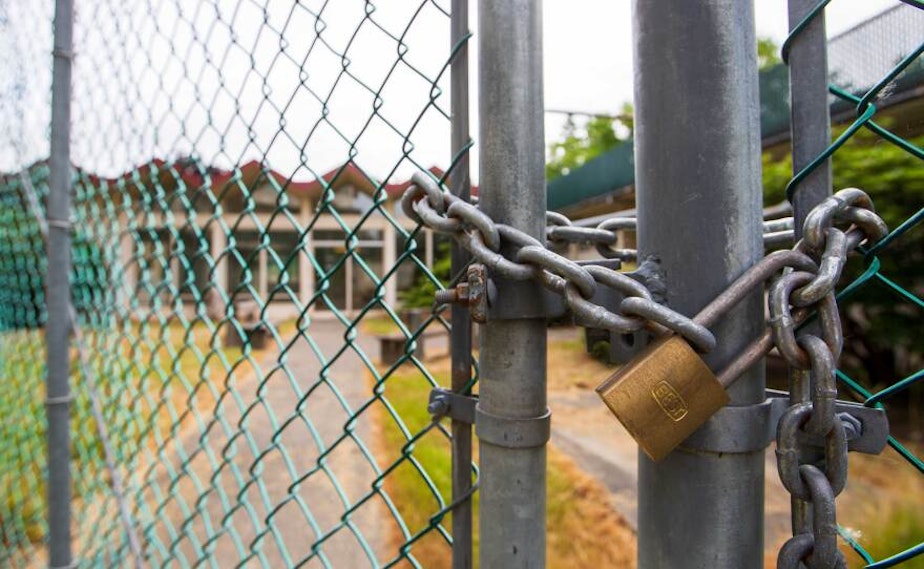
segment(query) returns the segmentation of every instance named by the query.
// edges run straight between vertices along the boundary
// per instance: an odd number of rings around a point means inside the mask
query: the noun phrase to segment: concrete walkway
[[[374,362],[379,349],[372,338],[356,338],[354,347],[343,350],[345,329],[339,321],[312,321],[308,330],[316,347],[301,337],[284,351],[261,361],[262,379],[244,371],[232,372],[233,384],[223,397],[217,419],[185,427],[169,457],[157,466],[156,482],[145,494],[147,504],[161,504],[159,510],[141,518],[151,523],[145,537],[152,566],[277,567],[292,566],[354,568],[373,567],[384,561],[383,552],[389,529],[382,521],[389,518],[382,498],[373,492],[376,435],[372,416],[366,412],[353,421],[353,414],[371,398],[363,355]]]
[[[633,528],[637,528],[637,490],[638,446],[625,430],[609,412],[592,390],[571,390],[550,393],[549,400],[553,415],[551,443],[571,458],[583,470],[597,479],[609,490],[613,507],[622,514]],[[765,515],[765,548],[776,550],[789,534],[789,499],[777,476],[775,458],[771,447],[766,454]]]

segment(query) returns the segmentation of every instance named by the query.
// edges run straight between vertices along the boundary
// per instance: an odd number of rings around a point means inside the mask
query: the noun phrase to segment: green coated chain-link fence
[[[472,548],[470,528],[453,534],[452,513],[473,491],[452,494],[466,474],[475,479],[467,424],[432,421],[427,399],[436,385],[468,391],[475,380],[450,365],[448,321],[432,310],[434,290],[450,284],[449,239],[421,227],[398,203],[415,173],[443,183],[468,181],[465,117],[450,112],[450,91],[465,99],[468,85],[450,84],[450,65],[469,40],[454,29],[449,0],[272,2],[252,0],[95,0],[76,3],[70,133],[71,220],[49,216],[52,58],[70,58],[52,43],[53,2],[0,2],[0,441],[0,566],[29,567],[48,564],[48,469],[46,407],[70,405],[72,554],[75,566],[341,567],[448,566],[452,547]],[[923,44],[901,45],[920,25],[924,4],[908,0],[869,23],[876,39],[860,41],[856,29],[840,38],[824,110],[835,113],[834,142],[794,177],[779,148],[767,150],[765,183],[792,200],[830,159],[835,190],[853,184],[869,192],[892,231],[847,268],[839,296],[845,329],[838,389],[870,406],[886,408],[893,430],[885,456],[851,455],[849,493],[862,494],[850,511],[838,511],[839,535],[856,553],[850,566],[890,567],[924,557],[921,420],[924,355],[918,335],[924,303],[924,185],[921,77]],[[49,231],[67,227],[71,234],[73,342],[69,357],[72,397],[46,396],[46,337],[55,318],[47,307]],[[783,53],[799,41],[831,0],[823,0],[792,34]],[[840,123],[845,104],[856,109],[856,120]],[[909,501],[895,500],[894,487],[907,488]],[[461,221],[436,218],[460,233]],[[790,124],[797,140],[806,119]],[[874,57],[871,42],[889,43]]]
[[[857,555],[848,558],[851,567],[919,566],[924,549],[924,520],[920,515],[924,462],[920,459],[921,390],[924,379],[924,353],[919,335],[924,307],[924,242],[921,231],[924,191],[924,133],[920,121],[921,98],[920,93],[924,29],[924,4],[909,0],[831,40],[829,66],[832,110],[854,108],[855,118],[833,128],[833,142],[787,183],[780,184],[791,200],[803,189],[810,175],[830,160],[835,188],[858,185],[868,192],[892,232],[873,247],[863,250],[862,260],[847,269],[838,298],[845,321],[845,350],[837,376],[842,397],[852,396],[867,406],[886,408],[891,424],[890,448],[880,457],[851,455],[850,480],[846,494],[854,494],[854,501],[865,502],[867,507],[838,514],[838,532]],[[784,58],[790,47],[799,41],[830,2],[820,2],[794,30],[783,49]],[[900,500],[890,499],[882,487],[901,487],[906,492]],[[791,53],[789,68],[802,63]],[[824,116],[803,119],[823,124]],[[793,124],[797,136],[801,125]],[[879,114],[877,106],[889,109]]]
[[[134,566],[140,552],[146,566],[418,566],[417,553],[446,558],[451,544],[448,429],[431,422],[425,404],[432,385],[448,383],[447,330],[442,318],[413,306],[421,291],[440,287],[442,245],[394,206],[414,171],[448,179],[436,164],[450,164],[449,66],[451,57],[449,2],[167,2],[101,0],[75,3],[72,110],[72,296],[79,334],[72,346],[73,559],[81,566]],[[52,2],[0,4],[0,261],[0,566],[24,567],[44,563],[46,534],[44,408],[45,255],[43,229],[49,177],[47,126],[50,122]]]

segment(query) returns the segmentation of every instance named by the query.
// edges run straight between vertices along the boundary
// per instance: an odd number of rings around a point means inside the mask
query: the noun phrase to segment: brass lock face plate
[[[597,393],[649,457],[656,461],[662,459],[729,401],[727,393],[710,369],[684,339],[678,336],[669,336],[655,341],[629,363],[623,366],[596,388]]]

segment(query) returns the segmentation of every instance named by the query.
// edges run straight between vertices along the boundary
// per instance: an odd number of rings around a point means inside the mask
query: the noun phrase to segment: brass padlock
[[[660,461],[729,401],[726,389],[774,346],[768,329],[762,336],[755,340],[717,376],[713,372],[683,337],[675,335],[663,337],[655,341],[596,388],[598,394],[647,455],[655,461]],[[792,254],[784,258],[780,255],[756,266],[744,274],[693,318],[693,323],[706,327],[712,326],[743,298],[754,291],[783,260],[791,262]],[[793,315],[800,320],[805,316],[804,311]]]

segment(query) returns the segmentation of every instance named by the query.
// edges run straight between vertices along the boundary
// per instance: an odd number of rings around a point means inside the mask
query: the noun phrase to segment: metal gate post
[[[635,0],[634,11],[637,206],[640,258],[656,257],[660,262],[670,307],[691,316],[762,255],[759,110],[754,15],[751,0]],[[763,566],[764,448],[757,444],[727,452],[706,435],[694,447],[687,443],[658,464],[639,453],[639,569],[693,568],[734,569]],[[743,441],[761,439],[757,414],[741,408],[764,402],[763,366],[756,366],[730,389],[731,404],[716,415],[699,433],[734,432]],[[763,329],[762,292],[758,291],[734,311],[714,330],[719,346],[705,358],[713,368],[719,368]]]
[[[545,566],[546,448],[548,421],[546,394],[546,322],[539,313],[532,318],[489,321],[482,329],[480,360],[480,398],[475,428],[480,441],[480,566],[485,568],[520,567],[540,568]],[[546,195],[544,168],[544,153],[541,0],[481,0],[479,9],[480,177],[480,207],[497,222],[509,224],[539,239],[544,238]],[[541,306],[538,284],[530,283],[517,289],[518,296],[536,294],[531,306]],[[503,289],[498,301],[503,302]]]
[[[823,10],[789,40],[786,46],[790,80],[792,166],[795,177],[826,149],[830,141],[830,116],[828,98],[827,43]],[[832,175],[830,159],[826,159],[795,186],[790,199],[793,207],[795,240],[801,239],[805,220],[810,210],[832,194]],[[790,369],[790,405],[810,400],[811,384],[807,370]],[[812,511],[807,502],[791,497],[792,531],[801,531],[812,526]],[[788,16],[791,33],[819,4],[814,0],[789,0],[788,5]],[[823,460],[822,450],[809,447],[802,450],[806,455],[802,457],[804,463]]]
[[[54,28],[53,75],[49,185],[50,189],[46,213],[48,228],[46,290],[47,312],[46,337],[47,362],[46,397],[48,460],[48,486],[49,564],[51,568],[70,567],[72,563],[71,542],[71,490],[69,421],[71,396],[69,388],[71,315],[71,294],[69,282],[71,262],[71,240],[70,211],[71,203],[70,126],[73,11],[72,0],[56,0]]]
[[[468,149],[470,145],[469,119],[468,22],[468,0],[453,0],[451,8],[451,47],[453,54],[451,65],[451,114],[452,120],[451,149],[453,166],[450,172],[450,188],[452,193],[466,201],[470,198],[470,177]],[[472,487],[472,435],[471,424],[453,418],[451,425],[452,441],[452,495],[455,506],[452,515],[453,555],[453,569],[470,569],[472,565],[473,508],[471,499],[465,499]],[[471,394],[469,385],[472,375],[472,328],[468,307],[455,303],[451,306],[451,386],[453,392]],[[466,271],[471,256],[454,240],[451,245],[451,270],[452,282]]]
[[[826,149],[830,142],[830,115],[828,99],[827,46],[824,15],[822,11],[791,39],[788,46],[791,104],[791,134],[793,154],[793,175],[798,174]],[[797,240],[801,238],[803,225],[808,212],[831,194],[832,178],[830,159],[823,162],[800,182],[792,196],[795,236]],[[818,4],[817,0],[790,0],[788,4],[788,14],[790,30],[796,28],[812,11]]]

